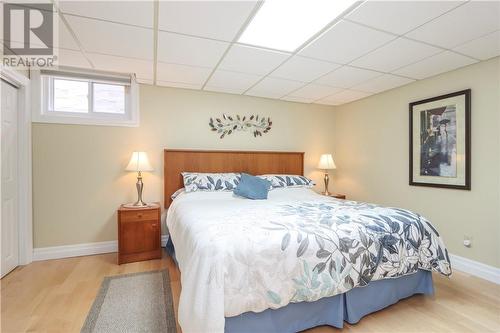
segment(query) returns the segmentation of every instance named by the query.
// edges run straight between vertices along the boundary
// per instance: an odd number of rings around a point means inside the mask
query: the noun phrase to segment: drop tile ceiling
[[[458,6],[465,3],[465,1],[366,1],[357,9],[346,16],[348,20],[377,29],[399,35],[403,35],[408,32],[432,20]]]
[[[405,85],[414,81],[415,80],[404,77],[394,75],[390,74],[384,74],[354,86],[353,89],[360,91],[373,93],[377,93],[394,88]]]
[[[301,55],[342,64],[346,64],[375,49],[396,38],[396,36],[344,20],[336,24],[306,47],[299,53]]]
[[[411,64],[435,54],[442,52],[442,49],[425,44],[417,42],[402,37],[396,39],[381,47],[359,58],[351,63],[354,66],[385,72],[390,72],[407,65]],[[387,61],[388,58],[392,61]]]
[[[158,26],[160,30],[226,41],[232,41],[247,19],[257,3],[256,1],[160,1],[159,6],[159,21]]]
[[[272,98],[278,99],[303,86],[303,83],[297,81],[293,81],[273,78],[267,77],[258,83],[245,93],[252,96]]]
[[[486,35],[477,39],[472,40],[456,47],[454,50],[468,56],[482,60],[486,60],[490,58],[494,57],[500,54],[500,30],[496,31]]]
[[[362,1],[338,18],[332,18],[332,22],[302,47],[291,53],[238,44],[237,40],[260,6],[258,1],[159,1],[156,6],[154,1],[69,1],[57,0],[55,13],[59,19],[59,41],[58,46],[60,65],[128,73],[135,73],[140,83],[248,95],[306,103],[337,105],[345,103],[500,55],[500,1]]]
[[[282,52],[272,51],[244,45],[234,44],[227,53],[220,63],[219,69],[236,71],[253,74],[266,75],[278,66],[289,57],[289,54]]]
[[[196,66],[214,67],[222,56],[228,47],[230,43],[213,40],[176,34],[160,31],[158,37],[158,61],[164,62]]]
[[[449,71],[475,63],[477,60],[449,51],[445,51],[438,54],[411,65],[398,69],[394,73],[407,77],[422,79]]]
[[[231,93],[240,94],[246,91],[260,80],[261,76],[257,75],[237,72],[231,71],[220,70],[216,70],[213,74],[210,79],[205,86],[205,90],[209,90],[214,91]]]
[[[315,100],[321,99],[328,96],[333,94],[342,90],[343,89],[339,88],[315,84],[309,84],[294,91],[287,95],[287,97],[298,98],[310,99]]]
[[[352,67],[346,65],[327,74],[316,80],[316,82],[334,87],[345,88],[349,88],[355,85],[373,78],[383,74],[380,72],[364,69]]]
[[[342,65],[298,56],[294,56],[280,66],[270,74],[271,77],[295,80],[305,82],[310,82],[323,75],[324,75],[341,66]]]
[[[450,11],[436,19],[408,33],[407,36],[416,40],[422,41],[447,48],[451,48],[484,35],[500,29],[500,1],[471,1],[451,11]]]

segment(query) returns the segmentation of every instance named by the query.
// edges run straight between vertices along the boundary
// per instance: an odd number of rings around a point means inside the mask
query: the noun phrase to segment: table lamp
[[[142,177],[142,173],[140,172],[147,171],[152,171],[154,170],[149,162],[146,152],[133,152],[129,163],[126,168],[126,171],[132,171],[137,172],[137,181],[136,186],[138,194],[138,198],[136,202],[127,206],[139,207],[143,207],[148,206],[142,199],[143,186]]]
[[[331,154],[322,154],[320,158],[318,165],[318,168],[321,169],[325,170],[324,182],[325,186],[325,190],[323,193],[324,195],[328,195],[332,194],[328,191],[329,177],[328,170],[335,169],[336,169],[336,166],[334,162]]]

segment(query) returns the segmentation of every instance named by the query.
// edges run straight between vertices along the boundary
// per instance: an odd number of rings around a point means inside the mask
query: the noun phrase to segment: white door
[[[18,196],[18,123],[17,119],[18,113],[18,92],[16,88],[2,80],[0,88],[1,92],[1,199],[1,275],[2,277],[18,266],[19,259]]]

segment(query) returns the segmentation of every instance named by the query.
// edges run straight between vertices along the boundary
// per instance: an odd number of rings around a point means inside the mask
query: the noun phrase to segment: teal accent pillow
[[[271,183],[267,180],[247,174],[243,173],[242,172],[240,181],[236,188],[233,191],[234,194],[250,199],[257,200],[267,199],[269,191],[271,187]]]

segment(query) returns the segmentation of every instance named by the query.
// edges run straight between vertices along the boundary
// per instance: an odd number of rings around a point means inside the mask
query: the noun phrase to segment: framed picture
[[[461,91],[419,101],[409,104],[409,123],[410,127],[409,154],[409,185],[425,186],[469,190],[471,189],[471,150],[470,125],[471,89]]]

